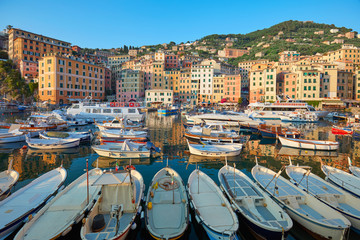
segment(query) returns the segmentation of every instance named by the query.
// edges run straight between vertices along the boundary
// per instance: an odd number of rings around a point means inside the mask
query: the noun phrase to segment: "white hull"
[[[330,141],[309,140],[303,139],[299,139],[287,138],[279,136],[280,141],[283,146],[284,146],[303,149],[320,150],[325,150],[329,151],[336,150],[340,147],[338,142]]]
[[[78,147],[80,143],[80,139],[68,139],[64,140],[60,139],[27,139],[26,141],[28,145],[30,148],[47,150],[54,149],[62,149],[69,148]],[[43,141],[38,141],[41,140]]]
[[[1,137],[0,140],[0,144],[12,143],[17,142],[21,142],[25,141],[25,134],[21,135],[13,136],[5,137]]]
[[[341,214],[309,194],[301,190],[280,175],[280,173],[276,173],[271,170],[261,166],[257,165],[250,171],[255,180],[264,188],[266,187],[266,190],[269,195],[273,196],[276,201],[283,207],[291,218],[300,224],[314,235],[320,237],[330,239],[337,239],[339,240],[346,239],[351,223]],[[276,184],[277,189],[275,189],[275,182]]]
[[[17,171],[10,169],[9,169],[2,172],[0,172],[0,191],[1,189],[0,196],[0,201],[7,197],[10,192],[11,188],[15,185],[18,180],[19,176],[19,174]]]
[[[119,138],[130,139],[139,138],[143,138],[147,137],[147,133],[133,135],[121,134],[111,133],[103,131],[102,130],[101,135],[104,137]]]
[[[242,148],[242,144],[234,144],[230,146],[224,145],[215,145],[217,144],[212,145],[192,144],[188,143],[189,150],[191,154],[202,156],[215,157],[219,157],[236,156],[240,154]]]
[[[141,152],[123,151],[119,152],[112,150],[104,150],[93,146],[92,149],[100,156],[114,158],[149,158],[150,156],[150,150],[147,152]]]
[[[92,207],[100,192],[101,188],[100,186],[92,186],[92,184],[102,174],[102,170],[98,169],[89,170],[89,203],[87,203],[87,173],[85,173],[69,185],[39,211],[31,221],[27,222],[14,238],[19,240],[44,239],[54,239],[60,236],[65,236],[71,228],[73,224],[79,223],[85,215],[85,211],[89,211]]]

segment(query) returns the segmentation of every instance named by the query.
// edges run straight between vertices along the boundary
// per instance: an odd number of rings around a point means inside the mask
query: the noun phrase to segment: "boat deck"
[[[115,236],[116,234],[116,219],[114,218],[110,218],[110,214],[103,214],[104,216],[106,226],[105,227],[102,231],[94,233],[89,233],[85,235],[86,239],[91,240],[98,240],[109,239]],[[134,214],[132,213],[124,213],[119,220],[118,227],[119,227],[118,232],[119,233],[123,232],[132,220],[132,218]]]
[[[230,195],[234,198],[238,205],[244,213],[252,218],[252,219],[265,225],[280,229],[282,228],[286,229],[288,226],[288,222],[285,220],[277,220],[275,216],[271,213],[265,205],[265,199],[263,195],[256,189],[245,179],[238,175],[235,175],[229,171],[229,172],[222,174],[222,179],[221,179],[223,186],[225,186]]]
[[[198,180],[196,176],[190,187],[191,196],[192,196],[195,206],[198,211],[200,216],[204,219],[206,225],[210,226],[215,229],[219,232],[229,231],[231,230],[236,231],[235,227],[237,225],[229,209],[224,206],[226,199],[222,196],[220,191],[218,190],[212,185],[207,181],[201,177]],[[218,217],[221,216],[221,218]]]

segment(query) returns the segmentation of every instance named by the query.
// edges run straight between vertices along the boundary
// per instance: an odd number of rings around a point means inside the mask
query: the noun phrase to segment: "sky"
[[[117,0],[63,0],[59,1],[47,0],[0,0],[0,29],[4,29],[7,25],[72,43],[81,47],[94,48],[116,48],[124,45],[139,46],[166,43],[173,41],[178,43],[196,40],[211,34],[244,34],[261,29],[267,28],[284,21],[291,20],[305,21],[309,20],[319,23],[333,24],[337,26],[350,28],[360,33],[360,0],[326,0],[304,0],[300,1],[292,0],[252,0],[248,1],[210,0],[206,1],[200,0],[184,1],[174,0],[131,1]]]

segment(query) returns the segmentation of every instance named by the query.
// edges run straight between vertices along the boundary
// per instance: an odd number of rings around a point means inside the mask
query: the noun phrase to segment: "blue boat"
[[[177,115],[179,111],[180,110],[176,107],[174,106],[170,108],[164,108],[158,109],[158,114],[167,116],[170,115]]]

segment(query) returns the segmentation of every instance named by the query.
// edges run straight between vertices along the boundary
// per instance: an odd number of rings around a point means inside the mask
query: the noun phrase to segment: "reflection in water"
[[[227,159],[229,165],[236,164],[236,168],[241,169],[248,175],[255,164],[255,156],[257,156],[260,164],[277,172],[282,166],[288,164],[290,155],[294,164],[311,166],[314,174],[325,177],[320,168],[320,159],[326,164],[347,170],[347,156],[351,157],[354,165],[360,166],[360,143],[348,136],[340,136],[331,134],[331,125],[325,122],[318,124],[305,124],[299,125],[306,139],[335,140],[340,142],[340,147],[338,151],[330,152],[303,150],[282,147],[276,139],[262,139],[253,134],[248,143],[244,145],[242,153],[238,156]],[[169,159],[168,164],[177,171],[186,183],[190,174],[197,166],[218,184],[217,172],[225,163],[225,158],[208,158],[184,153],[188,150],[184,136],[184,130],[180,116],[160,116],[155,113],[149,113],[146,118],[146,126],[149,130],[149,139],[158,147],[162,147],[163,157],[144,159],[131,159],[132,163],[143,176],[144,182],[147,187],[155,173],[166,165],[166,159]],[[89,159],[90,168],[96,167],[97,163],[100,168],[115,168],[117,163],[120,168],[129,164],[130,160],[119,160],[100,157],[92,151],[89,145],[83,145],[78,148],[54,151],[13,149],[0,147],[0,171],[7,169],[9,161],[13,159],[13,168],[20,173],[20,181],[16,190],[38,176],[55,168],[62,164],[68,171],[67,185],[83,173],[86,166],[86,159]],[[292,230],[290,240],[295,234],[297,239],[312,239],[301,231],[297,232]],[[192,227],[189,239],[197,239],[195,231]],[[79,235],[77,231],[73,235],[76,240]],[[17,148],[21,148],[25,143],[20,143]],[[143,239],[138,235],[135,239]]]

